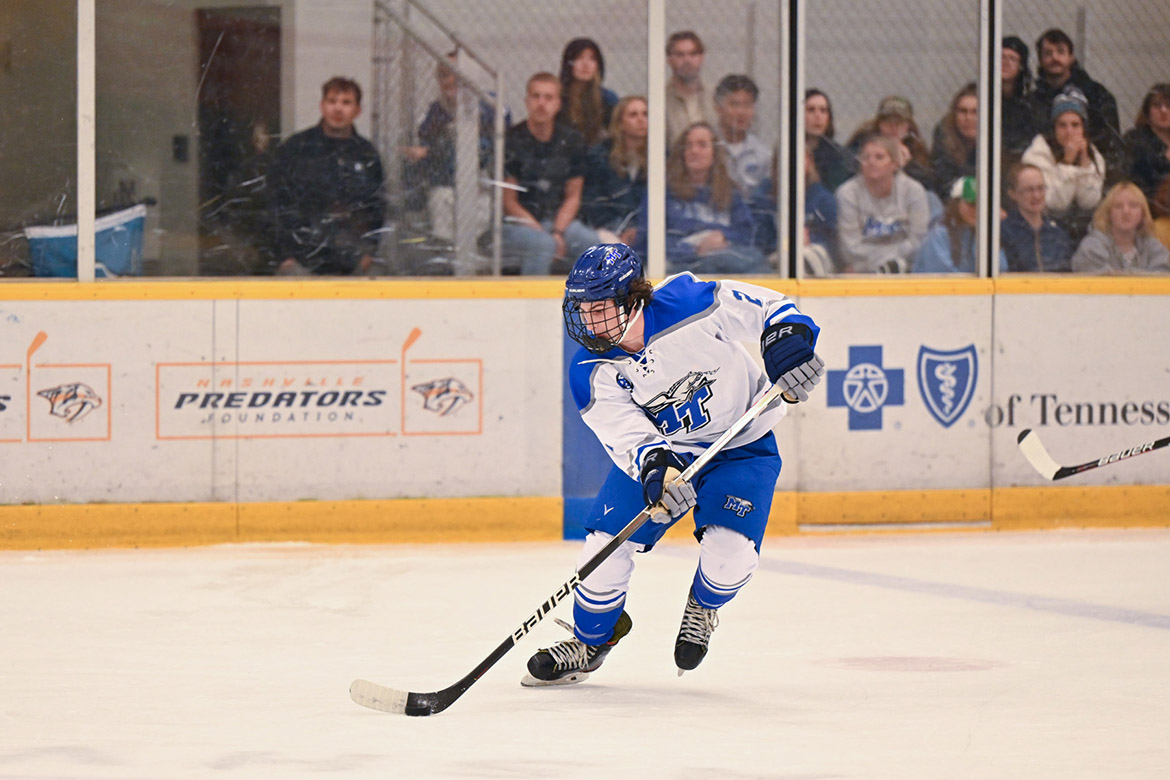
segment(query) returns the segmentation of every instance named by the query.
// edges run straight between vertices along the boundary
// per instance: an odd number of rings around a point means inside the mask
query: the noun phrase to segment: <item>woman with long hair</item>
[[[617,104],[608,131],[609,138],[590,148],[588,169],[585,179],[582,206],[583,221],[596,229],[610,231],[614,236],[614,240],[634,246],[638,230],[636,216],[641,210],[647,187],[647,136],[648,132],[647,101],[645,97],[636,95],[622,98]]]
[[[563,49],[559,79],[562,86],[562,106],[556,121],[565,122],[583,135],[588,146],[592,146],[602,140],[618,100],[617,94],[601,85],[605,74],[605,60],[597,43],[590,38],[574,38]]]
[[[667,161],[666,180],[666,218],[667,264],[669,272],[690,271],[702,274],[719,273],[753,274],[767,271],[767,260],[752,244],[754,223],[751,212],[727,171],[726,151],[718,143],[714,129],[704,121],[689,126],[673,144]]]
[[[948,194],[956,180],[975,175],[978,126],[978,101],[976,83],[970,82],[962,87],[952,98],[948,111],[934,130],[931,162],[936,183],[936,191],[942,198]]]
[[[830,191],[834,191],[857,172],[855,156],[835,141],[835,131],[832,106],[828,95],[819,89],[813,88],[806,90],[804,103],[805,113],[805,130],[806,148],[811,150],[814,162],[822,182]]]
[[[838,210],[837,227],[839,257],[847,271],[867,273],[898,273],[907,271],[927,235],[930,213],[925,187],[899,170],[900,148],[897,140],[881,134],[872,134],[861,143],[860,172],[840,187],[836,194]]]
[[[1073,271],[1092,274],[1135,274],[1170,273],[1170,251],[1151,234],[1152,218],[1146,198],[1139,187],[1131,182],[1122,182],[1112,187],[1093,213],[1091,230],[1078,247],[1072,258]]]
[[[1043,174],[1046,186],[1046,204],[1051,214],[1068,229],[1074,239],[1083,236],[1092,211],[1102,198],[1106,173],[1104,156],[1089,140],[1086,131],[1088,109],[1082,95],[1076,90],[1060,94],[1051,111],[1049,128],[1043,133],[1037,135],[1022,157],[1022,162],[1037,166]]]

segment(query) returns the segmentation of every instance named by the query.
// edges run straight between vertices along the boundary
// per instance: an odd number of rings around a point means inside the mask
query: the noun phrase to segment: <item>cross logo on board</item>
[[[886,406],[899,406],[904,404],[904,369],[887,368],[883,366],[882,345],[868,345],[849,347],[849,366],[847,370],[829,370],[827,379],[828,407],[848,407],[848,430],[880,430],[882,426],[882,409]]]

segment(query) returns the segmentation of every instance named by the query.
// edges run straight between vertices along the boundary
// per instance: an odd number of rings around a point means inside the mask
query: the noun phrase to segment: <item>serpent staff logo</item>
[[[962,349],[950,351],[937,350],[924,345],[920,347],[917,363],[917,375],[920,392],[928,411],[944,427],[950,427],[964,414],[973,396],[977,378],[978,363],[976,345],[972,344]]]

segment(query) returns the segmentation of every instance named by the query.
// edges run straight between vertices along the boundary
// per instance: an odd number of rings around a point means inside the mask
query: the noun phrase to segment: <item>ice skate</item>
[[[718,624],[717,609],[706,609],[697,603],[692,591],[688,597],[675,647],[674,656],[679,676],[686,671],[693,670],[701,663],[707,652],[711,635]]]
[[[575,636],[557,643],[548,648],[541,649],[528,660],[528,672],[520,682],[524,687],[535,687],[572,684],[583,681],[601,666],[609,652],[632,629],[632,620],[624,610],[619,617],[611,637],[607,642],[596,646],[586,645]],[[571,632],[572,626],[558,619],[557,623]]]

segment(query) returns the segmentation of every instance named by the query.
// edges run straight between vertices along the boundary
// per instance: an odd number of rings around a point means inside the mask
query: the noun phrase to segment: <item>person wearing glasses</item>
[[[1007,176],[1008,198],[1012,205],[1001,224],[1001,248],[1007,260],[1007,270],[1018,272],[1066,272],[1071,270],[1070,260],[1074,247],[1068,232],[1048,214],[1046,202],[1046,183],[1042,171],[1033,164],[1018,163],[1009,168]]]

